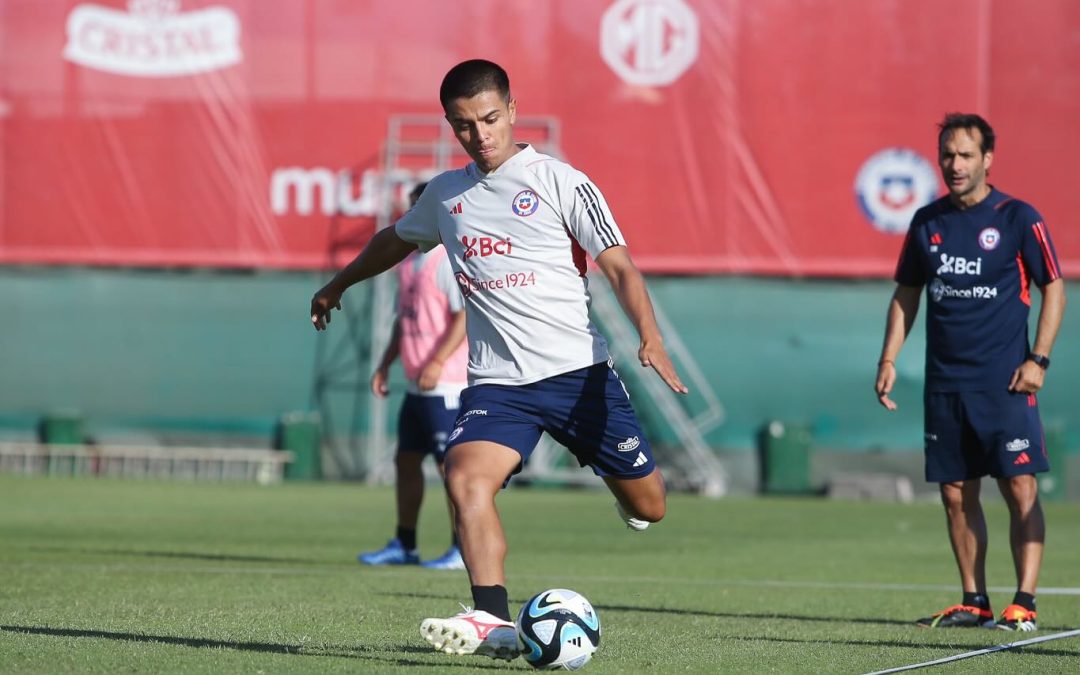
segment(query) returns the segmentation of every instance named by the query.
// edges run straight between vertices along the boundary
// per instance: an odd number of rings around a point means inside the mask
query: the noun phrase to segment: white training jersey
[[[441,243],[445,246],[465,302],[469,355],[469,384],[526,384],[608,360],[607,343],[589,319],[589,296],[585,252],[595,258],[609,247],[626,244],[600,191],[585,174],[522,143],[521,150],[488,175],[478,170],[474,163],[439,175],[430,181],[418,201],[395,225],[397,235],[426,251]]]

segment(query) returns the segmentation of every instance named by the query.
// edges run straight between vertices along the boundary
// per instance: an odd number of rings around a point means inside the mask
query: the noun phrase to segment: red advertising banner
[[[641,268],[652,272],[856,276],[889,276],[912,212],[942,192],[936,166],[936,124],[947,111],[979,112],[995,126],[999,139],[991,181],[1000,189],[1035,205],[1050,226],[1065,273],[1080,275],[1080,230],[1069,222],[1080,206],[1068,167],[1080,151],[1080,41],[1080,4],[1069,0],[909,0],[821,0],[479,0],[462,4],[433,0],[94,0],[0,0],[0,263],[317,268],[334,264],[328,253],[342,228],[356,233],[354,249],[374,229],[386,172],[389,124],[403,115],[440,116],[437,90],[445,70],[465,58],[488,57],[508,69],[520,112],[558,130],[558,151],[602,188]],[[422,178],[434,166],[413,165],[390,177],[407,183]]]

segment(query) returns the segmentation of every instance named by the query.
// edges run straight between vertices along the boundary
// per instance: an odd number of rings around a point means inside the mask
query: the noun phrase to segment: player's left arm
[[[673,391],[684,394],[688,393],[688,388],[683,384],[666,351],[643,276],[633,263],[625,246],[618,245],[607,248],[595,259],[598,266],[605,275],[625,312],[637,329],[641,340],[638,356],[643,367],[652,367]]]
[[[1060,277],[1041,287],[1042,300],[1037,327],[1037,331],[1032,353],[1049,358],[1061,324],[1066,304],[1064,281]],[[1042,388],[1046,371],[1030,359],[1024,361],[1014,372],[1009,387],[1010,391],[1021,393],[1035,393]]]
[[[1056,251],[1048,228],[1039,213],[1028,204],[1020,204],[1017,219],[1031,224],[1021,230],[1020,245],[1020,257],[1029,277],[1041,290],[1042,298],[1035,342],[1030,353],[1049,358],[1062,320],[1065,306],[1065,291]],[[1008,390],[1020,393],[1035,393],[1042,388],[1046,371],[1032,360],[1027,359],[1014,371]]]

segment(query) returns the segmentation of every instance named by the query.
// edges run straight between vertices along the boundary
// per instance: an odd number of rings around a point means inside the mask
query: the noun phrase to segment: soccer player
[[[898,407],[889,395],[896,381],[895,360],[917,314],[922,286],[927,288],[925,415],[926,479],[939,484],[950,538],[964,593],[961,602],[916,622],[920,627],[993,627],[1031,632],[1037,628],[1035,593],[1044,545],[1045,527],[1035,475],[1050,468],[1035,394],[1042,388],[1065,305],[1064,287],[1048,228],[1033,206],[1000,192],[986,181],[994,159],[995,135],[989,124],[976,114],[948,114],[939,126],[939,166],[949,194],[915,213],[898,262],[875,385],[879,402],[890,411]],[[1017,592],[997,621],[990,605],[985,576],[987,532],[979,495],[982,476],[993,476],[1009,508],[1011,549],[1017,577]],[[1031,283],[1041,288],[1042,300],[1034,346],[1029,348],[1028,323]]]
[[[580,171],[513,139],[516,105],[505,70],[490,61],[470,60],[451,68],[442,82],[439,99],[456,138],[473,161],[464,168],[443,173],[432,180],[416,205],[392,227],[376,234],[362,252],[312,298],[311,319],[317,331],[325,328],[345,289],[391,267],[414,248],[446,247],[466,304],[470,386],[462,394],[461,413],[447,443],[446,480],[471,585],[474,608],[447,619],[426,619],[420,632],[435,648],[450,653],[476,653],[509,660],[519,653],[508,604],[504,567],[507,544],[495,503],[497,492],[527,459],[545,430],[603,479],[614,494],[619,515],[630,529],[641,530],[665,516],[666,500],[664,483],[621,381],[611,366],[606,342],[590,321],[586,253],[596,261],[640,335],[640,363],[653,369],[674,392],[687,393],[664,347],[643,277],[632,262],[621,233],[599,189]]]
[[[438,247],[426,253],[414,252],[399,266],[398,311],[391,338],[371,379],[373,395],[386,397],[389,367],[400,356],[408,383],[408,390],[399,413],[398,428],[398,448],[395,456],[397,521],[396,534],[384,548],[357,556],[361,563],[373,565],[416,564],[435,569],[465,569],[453,524],[452,504],[450,508],[452,542],[448,550],[438,558],[420,563],[417,547],[417,522],[424,494],[423,460],[428,453],[435,457],[440,475],[444,476],[444,457],[446,440],[459,411],[460,392],[466,387],[468,351],[465,341],[465,316],[462,298],[444,248]],[[423,182],[410,192],[410,206],[414,205],[427,185]]]

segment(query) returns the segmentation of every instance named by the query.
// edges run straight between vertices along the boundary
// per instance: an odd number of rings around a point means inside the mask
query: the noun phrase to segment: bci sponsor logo
[[[127,4],[128,12],[93,4],[77,4],[69,14],[66,25],[67,40],[63,52],[64,59],[88,68],[126,76],[151,78],[184,76],[221,69],[240,63],[243,57],[240,42],[240,20],[231,8],[220,6],[205,7],[188,12],[180,12],[181,0],[130,0]]]
[[[959,275],[981,275],[981,257],[974,260],[969,260],[961,256],[949,256],[948,254],[942,253],[940,257],[942,263],[937,270],[938,275],[949,273]]]
[[[489,237],[470,237],[466,235],[462,237],[462,243],[465,248],[465,252],[464,257],[467,259],[476,256],[483,258],[493,255],[508,255],[512,253],[512,243],[510,239],[501,239]]]
[[[308,216],[318,213],[324,216],[371,217],[378,213],[381,199],[389,188],[396,207],[403,209],[408,206],[408,194],[415,185],[437,174],[434,170],[417,172],[403,169],[393,171],[386,175],[374,169],[368,169],[357,174],[351,169],[334,170],[324,167],[281,167],[272,172],[270,182],[270,200],[273,213],[279,216],[290,215]]]

